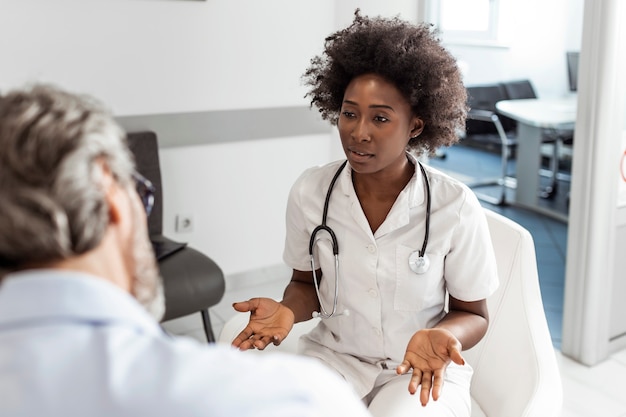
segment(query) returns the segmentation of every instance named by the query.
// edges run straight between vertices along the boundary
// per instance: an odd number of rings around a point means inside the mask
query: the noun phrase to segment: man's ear
[[[114,185],[115,190],[107,191],[106,199],[108,207],[109,215],[109,221],[116,224],[120,222],[121,218],[120,204],[120,198],[119,200],[120,192],[119,185],[115,182]]]
[[[105,201],[107,205],[109,213],[109,221],[116,224],[120,222],[121,218],[121,202],[120,198],[122,197],[120,184],[116,181],[107,163],[101,159],[95,162],[100,166],[101,178],[101,185],[104,191]]]
[[[413,128],[411,129],[411,133],[410,138],[414,138],[418,136],[422,133],[425,124],[424,123],[422,119],[416,116],[413,119]]]

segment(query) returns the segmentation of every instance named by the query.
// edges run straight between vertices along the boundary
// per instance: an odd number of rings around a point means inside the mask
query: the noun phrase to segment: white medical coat
[[[414,158],[410,156],[416,168],[414,176],[400,194],[384,221],[376,232],[372,232],[353,187],[349,163],[341,173],[330,198],[327,223],[335,232],[339,248],[340,270],[338,313],[348,309],[349,314],[324,320],[300,341],[303,353],[322,359],[344,376],[362,397],[371,391],[378,375],[386,369],[394,369],[403,359],[408,342],[416,331],[433,326],[443,317],[447,291],[455,298],[465,301],[483,300],[496,290],[498,282],[495,258],[484,212],[472,191],[462,183],[426,165],[431,192],[430,232],[426,251],[430,260],[430,269],[424,274],[418,275],[409,268],[409,255],[422,248],[425,233],[426,197],[425,186],[421,171]],[[288,199],[284,261],[295,270],[310,271],[309,241],[312,230],[321,223],[325,197],[332,178],[342,161],[337,161],[322,167],[311,168],[303,173],[293,186]],[[334,258],[328,240],[320,242],[316,254],[323,276],[320,286],[322,301],[328,312],[333,304],[335,275]]]

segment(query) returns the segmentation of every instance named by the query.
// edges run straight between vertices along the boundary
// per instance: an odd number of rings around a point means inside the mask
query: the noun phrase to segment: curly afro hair
[[[324,54],[313,58],[303,77],[304,84],[312,87],[305,97],[311,97],[311,106],[315,105],[320,111],[322,118],[336,125],[339,115],[345,90],[354,77],[369,73],[378,74],[396,86],[410,104],[413,112],[424,121],[424,129],[420,136],[410,139],[408,146],[411,151],[434,153],[437,148],[451,145],[458,141],[458,132],[464,130],[468,107],[466,92],[456,60],[439,42],[431,25],[423,24],[416,25],[396,18],[362,17],[357,8],[353,24],[326,37]]]

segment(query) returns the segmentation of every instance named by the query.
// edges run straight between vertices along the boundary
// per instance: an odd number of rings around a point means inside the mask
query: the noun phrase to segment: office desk
[[[573,129],[576,117],[576,96],[559,99],[525,99],[501,101],[495,104],[498,112],[517,121],[517,132],[518,146],[516,154],[516,168],[517,186],[515,196],[515,203],[522,206],[566,221],[566,216],[552,211],[544,207],[539,206],[539,195],[540,185],[539,178],[542,138],[543,129]]]

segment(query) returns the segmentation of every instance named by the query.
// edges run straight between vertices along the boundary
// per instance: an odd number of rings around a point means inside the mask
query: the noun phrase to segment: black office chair
[[[489,84],[467,87],[468,103],[470,108],[466,123],[466,132],[463,141],[469,143],[479,144],[479,146],[499,148],[501,160],[501,171],[499,176],[495,178],[482,178],[467,185],[472,189],[496,185],[500,187],[497,197],[474,191],[478,198],[491,204],[506,205],[506,187],[515,188],[516,180],[508,174],[508,161],[513,156],[517,143],[515,130],[517,126],[513,120],[497,114],[495,104],[499,101],[506,99],[506,94],[502,86],[498,84]]]
[[[154,132],[147,131],[143,132],[127,133],[129,147],[134,155],[136,163],[136,169],[144,176],[152,182],[156,189],[154,207],[148,219],[149,235],[157,256],[160,273],[163,279],[166,306],[166,310],[162,321],[165,321],[200,312],[206,336],[208,342],[215,342],[215,337],[212,329],[208,308],[220,302],[225,292],[225,282],[223,272],[215,262],[207,256],[190,247],[185,243],[174,241],[162,235],[163,207],[163,194],[159,161],[157,137]]]
[[[549,163],[549,170],[547,174],[542,170],[541,174],[551,178],[550,185],[540,191],[540,197],[545,198],[553,198],[558,189],[560,150],[565,142],[571,141],[573,136],[573,131],[550,129],[543,129],[542,143],[547,144],[551,144],[553,149],[552,156]],[[535,90],[530,80],[524,79],[505,82],[501,83],[508,99],[527,99],[538,98]]]

